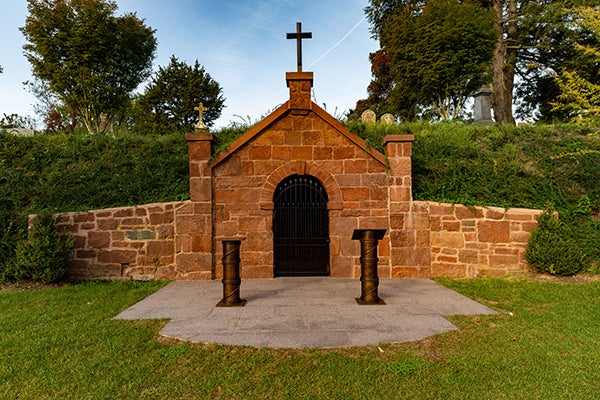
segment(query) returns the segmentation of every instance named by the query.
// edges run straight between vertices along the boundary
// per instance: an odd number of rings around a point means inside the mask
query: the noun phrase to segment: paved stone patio
[[[242,280],[241,298],[248,300],[244,307],[225,308],[215,307],[222,297],[222,285],[220,281],[179,281],[173,282],[117,315],[115,319],[171,319],[159,334],[195,342],[261,347],[292,348],[314,347],[321,348],[374,345],[382,343],[411,341],[458,329],[443,316],[451,315],[494,314],[494,311],[431,280],[423,279],[380,279],[379,295],[387,304],[379,306],[361,306],[356,303],[355,298],[360,296],[360,281],[356,279],[337,279],[317,277],[300,278],[280,278],[269,280]]]

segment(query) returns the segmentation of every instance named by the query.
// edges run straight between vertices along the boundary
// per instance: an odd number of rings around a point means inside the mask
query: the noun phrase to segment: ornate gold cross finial
[[[297,39],[297,62],[298,72],[302,72],[302,39],[312,39],[312,32],[302,32],[301,22],[297,22],[296,27],[296,33],[287,33],[287,39]]]
[[[203,112],[208,110],[208,108],[204,107],[202,102],[200,102],[198,107],[195,107],[194,110],[199,112],[199,122],[195,125],[195,129],[203,130],[208,128],[203,121]]]

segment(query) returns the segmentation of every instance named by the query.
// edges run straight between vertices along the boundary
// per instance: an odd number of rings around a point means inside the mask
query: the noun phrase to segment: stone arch
[[[340,188],[334,176],[326,170],[317,165],[312,162],[300,161],[293,161],[281,166],[271,173],[266,180],[261,192],[260,207],[263,210],[274,210],[273,196],[277,185],[284,179],[293,174],[304,175],[311,175],[318,179],[326,190],[329,199],[327,208],[330,210],[342,209],[342,196]]]

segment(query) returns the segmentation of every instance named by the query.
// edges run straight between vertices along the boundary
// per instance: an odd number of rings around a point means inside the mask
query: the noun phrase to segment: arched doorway
[[[275,191],[273,200],[274,204],[273,229],[274,239],[274,276],[322,276],[329,275],[329,228],[327,207],[328,197],[323,185],[315,177],[308,175],[291,175],[280,182]]]

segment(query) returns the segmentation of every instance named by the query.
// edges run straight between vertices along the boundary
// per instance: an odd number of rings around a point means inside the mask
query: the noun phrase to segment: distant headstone
[[[362,122],[367,123],[375,123],[376,121],[376,115],[374,111],[370,110],[366,110],[361,114],[361,118]]]
[[[381,118],[381,122],[384,124],[388,125],[392,125],[396,123],[395,117],[391,114],[389,113],[385,113]]]
[[[480,89],[473,95],[474,99],[474,123],[486,125],[493,124],[491,100],[492,91],[489,87],[484,87]]]
[[[32,130],[27,128],[7,128],[6,131],[10,134],[18,136],[32,136],[36,133]]]

